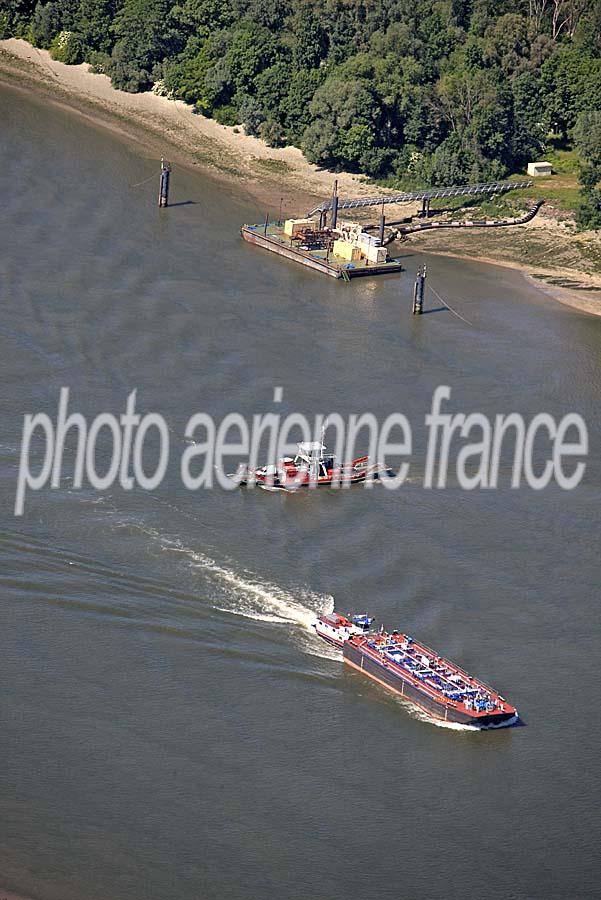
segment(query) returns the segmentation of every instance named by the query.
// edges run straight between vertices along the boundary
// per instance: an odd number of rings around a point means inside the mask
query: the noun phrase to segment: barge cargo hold
[[[335,278],[347,280],[361,276],[373,276],[399,272],[403,269],[401,262],[392,258],[380,263],[373,263],[366,259],[349,261],[323,249],[313,249],[303,250],[294,245],[294,241],[288,238],[280,225],[243,225],[240,230],[241,236],[245,241],[289,259],[304,266]]]
[[[375,635],[352,635],[342,643],[343,658],[345,663],[416,706],[429,715],[441,720],[483,728],[517,721],[517,710],[494,690],[447,660],[437,655],[428,647],[399,632],[383,633]]]

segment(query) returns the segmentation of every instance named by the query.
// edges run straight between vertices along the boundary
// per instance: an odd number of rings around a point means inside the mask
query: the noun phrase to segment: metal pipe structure
[[[451,228],[485,228],[515,226],[530,222],[544,204],[545,200],[540,200],[533,204],[530,210],[519,218],[513,218],[490,220],[446,221],[439,221],[424,223],[402,225],[391,230],[383,242],[385,246],[396,240],[401,240],[407,235],[430,230],[437,230]],[[389,223],[390,227],[395,223]]]
[[[337,224],[338,206],[339,200],[336,194],[333,198],[332,203],[331,228],[335,229]]]
[[[337,197],[337,210],[361,208],[385,204],[403,203],[443,198],[466,196],[481,194],[496,194],[529,187],[534,183],[530,180],[522,181],[484,183],[436,188],[413,192],[409,192],[385,196],[350,199],[344,200]],[[308,213],[307,217],[330,210],[333,204],[333,199],[329,199],[316,207]]]

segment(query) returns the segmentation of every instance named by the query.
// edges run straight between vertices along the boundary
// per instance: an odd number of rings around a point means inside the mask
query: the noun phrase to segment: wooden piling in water
[[[169,162],[163,158],[161,160],[160,184],[158,204],[160,209],[168,206],[169,198],[169,191],[171,166]]]

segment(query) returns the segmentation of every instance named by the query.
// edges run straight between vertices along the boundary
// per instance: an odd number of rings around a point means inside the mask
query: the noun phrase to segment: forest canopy
[[[329,168],[343,168],[377,177],[434,185],[501,178],[544,155],[549,134],[584,147],[589,191],[600,166],[585,132],[601,116],[601,4],[595,0],[263,0],[39,0],[0,0],[0,37],[23,36],[65,63],[90,62],[96,70],[110,75],[114,87],[127,91],[153,90],[187,101],[199,112],[226,124],[242,126],[274,147],[288,142],[300,147],[310,161]]]

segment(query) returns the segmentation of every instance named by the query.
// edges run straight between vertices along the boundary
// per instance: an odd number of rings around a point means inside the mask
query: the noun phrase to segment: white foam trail
[[[309,632],[300,632],[297,636],[297,643],[300,648],[305,654],[338,663],[342,667],[343,661],[342,652],[338,649],[328,644],[316,635],[313,629]]]
[[[419,720],[437,727],[455,731],[478,733],[489,730],[510,727],[518,722],[518,715],[499,723],[483,726],[479,726],[462,723],[445,721],[429,715],[418,708],[408,703],[407,706],[411,711],[412,715]]]
[[[163,548],[168,551],[182,553],[190,559],[190,565],[200,570],[215,582],[222,594],[214,608],[221,611],[272,624],[293,624],[301,626],[313,635],[312,625],[318,614],[334,610],[334,600],[332,596],[303,590],[296,596],[275,584],[260,580],[248,573],[240,574],[228,566],[218,563],[212,558],[183,545],[180,541],[167,539],[157,535]]]
[[[249,610],[247,611],[239,609],[235,610],[226,607],[214,606],[213,608],[217,611],[240,616],[253,620],[262,622],[278,624],[287,624],[291,620],[276,615],[272,615],[255,612]]]
[[[443,721],[434,717],[431,717],[426,714],[422,714],[417,709],[415,717],[427,724],[434,725],[435,727],[442,728],[449,730],[472,733],[478,733],[483,729],[463,723]]]

